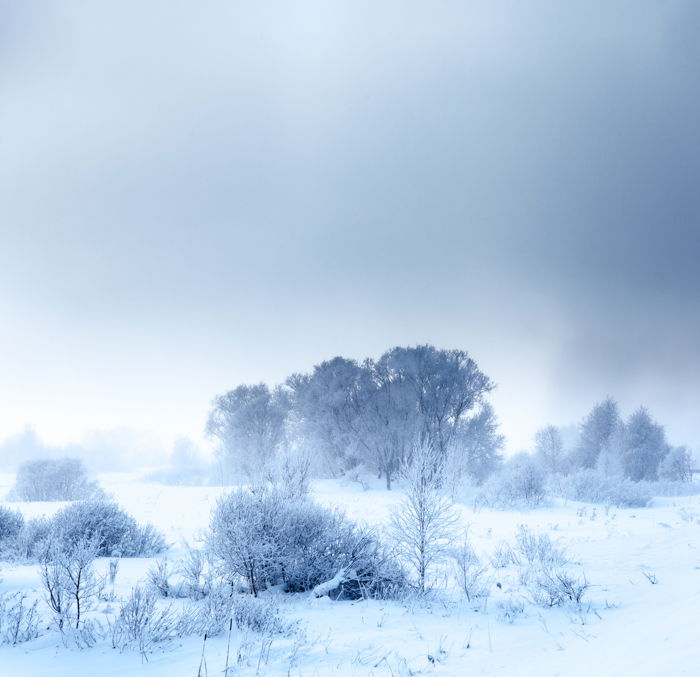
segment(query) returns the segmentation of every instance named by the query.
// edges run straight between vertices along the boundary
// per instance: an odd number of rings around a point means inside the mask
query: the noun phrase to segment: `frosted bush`
[[[525,611],[525,602],[521,599],[517,599],[509,598],[508,600],[499,602],[498,607],[499,611],[497,615],[498,620],[512,625],[516,619],[523,615]]]
[[[466,597],[469,603],[476,599],[487,597],[489,593],[487,580],[485,576],[488,570],[483,564],[466,537],[465,537],[460,545],[451,550],[455,579],[460,590]]]
[[[285,621],[280,614],[279,607],[272,598],[263,598],[237,593],[229,585],[220,585],[212,588],[209,595],[199,602],[192,617],[193,625],[189,630],[195,634],[220,635],[233,628],[245,631],[251,631],[265,635],[281,635],[290,636],[297,625]]]
[[[660,463],[658,469],[658,473],[659,479],[671,482],[688,483],[692,483],[692,456],[689,450],[684,447],[675,447],[670,449]]]
[[[531,583],[531,593],[533,601],[540,606],[549,607],[562,606],[572,604],[580,606],[586,592],[591,586],[585,576],[575,577],[565,570],[547,567],[542,567],[536,571]]]
[[[610,476],[591,469],[578,471],[562,479],[560,486],[563,496],[571,500],[610,505],[621,508],[630,507],[646,507],[651,500],[652,496],[647,483],[636,483],[620,476]]]
[[[0,505],[0,544],[4,541],[17,537],[24,526],[24,520],[23,516],[20,512],[11,510]]]
[[[20,560],[31,561],[37,559],[38,551],[42,543],[50,534],[52,530],[52,520],[45,517],[39,517],[27,520],[22,529],[12,543],[12,557]]]
[[[527,454],[523,453],[512,457],[502,469],[487,480],[482,487],[475,500],[476,505],[500,509],[521,508],[534,508],[543,504],[547,498],[546,483],[546,476],[536,459]]]
[[[10,510],[4,507],[0,506],[0,560],[12,560],[16,558],[19,549],[18,544],[19,537],[24,527],[24,518],[22,514],[18,512]]]
[[[16,645],[36,638],[39,634],[39,616],[37,610],[38,601],[29,602],[27,596],[22,593],[0,595],[0,644]]]
[[[183,546],[185,549],[185,557],[178,562],[176,566],[176,571],[182,578],[182,587],[187,596],[196,600],[207,596],[212,586],[212,572],[211,553],[205,550],[194,548],[184,541]]]
[[[182,596],[180,587],[172,585],[170,579],[171,573],[168,561],[164,559],[159,559],[147,570],[147,581],[150,588],[161,597],[165,598]]]
[[[49,538],[42,542],[41,547],[39,572],[45,599],[54,616],[54,621],[61,633],[70,630],[79,631],[84,623],[85,613],[93,608],[104,587],[104,579],[96,575],[93,564],[99,550],[96,538],[83,537],[74,542],[65,541],[59,532],[54,532]],[[81,634],[73,633],[78,645],[89,645],[91,631],[89,627]]]
[[[111,626],[111,639],[113,648],[123,651],[128,649],[137,650],[144,656],[151,652],[157,645],[167,642],[180,635],[180,620],[170,607],[157,608],[157,596],[155,592],[146,588],[137,586],[126,601],[122,603],[117,617]]]
[[[138,525],[136,534],[126,549],[129,553],[134,552],[133,556],[146,557],[164,552],[168,547],[163,534],[151,523]],[[122,552],[122,556],[132,556],[132,555]]]
[[[566,554],[564,550],[553,543],[548,534],[544,533],[534,534],[526,525],[519,525],[516,534],[516,551],[523,556],[529,565],[560,565],[567,562]]]
[[[678,481],[660,480],[651,482],[644,481],[639,483],[641,488],[651,496],[676,497],[692,496],[700,494],[700,483],[689,481]]]
[[[104,493],[95,481],[89,480],[82,462],[76,458],[64,458],[62,459],[39,459],[28,461],[20,465],[18,469],[15,484],[8,495],[8,500],[21,501],[58,501],[93,500],[104,497]]]
[[[140,527],[134,518],[126,513],[117,504],[101,501],[90,501],[76,503],[65,507],[54,516],[51,529],[61,534],[61,538],[67,547],[83,538],[95,539],[98,545],[98,556],[121,556],[125,557],[148,556],[162,552],[166,547],[163,536],[150,525]]]
[[[502,568],[506,568],[512,564],[517,565],[521,563],[518,555],[507,541],[500,541],[497,545],[491,557],[491,563],[493,567],[497,569]]]
[[[266,466],[263,473],[269,483],[287,496],[289,500],[294,501],[302,500],[308,497],[311,474],[311,456],[301,451],[285,451],[273,458]]]
[[[282,585],[289,593],[309,590],[343,572],[336,588],[328,592],[337,597],[383,596],[396,583],[403,581],[402,571],[386,554],[376,538],[369,532],[359,528],[340,513],[306,501],[290,501],[285,493],[273,487],[253,490],[237,490],[221,498],[213,510],[208,544],[220,574],[233,583],[241,579],[253,595],[273,585]]]

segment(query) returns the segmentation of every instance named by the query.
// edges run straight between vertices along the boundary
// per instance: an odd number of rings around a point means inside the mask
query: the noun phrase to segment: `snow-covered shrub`
[[[241,630],[249,630],[263,634],[272,634],[279,635],[288,634],[292,626],[284,621],[280,615],[278,606],[270,599],[264,600],[248,596],[232,595],[231,616],[235,627]]]
[[[94,561],[97,555],[99,545],[96,538],[83,537],[74,542],[63,539],[61,532],[56,532],[43,542],[40,557],[40,577],[48,606],[54,614],[55,623],[61,631],[69,629],[80,630],[85,612],[92,608],[104,585],[103,579],[99,578],[94,571]],[[81,644],[89,644],[92,633],[88,630],[75,638]]]
[[[134,588],[129,598],[122,603],[116,619],[111,625],[112,646],[120,651],[136,650],[145,656],[156,647],[179,637],[205,634],[210,637],[221,635],[231,629],[251,631],[267,636],[280,635],[289,636],[293,634],[297,624],[284,621],[280,614],[278,605],[271,599],[263,599],[235,593],[229,584],[212,587],[207,596],[192,606],[184,607],[179,611],[173,606],[159,603],[157,592],[152,588],[140,586]]]
[[[389,559],[383,552],[376,538],[371,532],[358,527],[340,512],[326,509],[306,500],[288,505],[288,527],[283,560],[285,589],[292,592],[310,590],[337,575],[340,570],[344,571],[343,579],[332,596],[349,596],[353,597],[376,596],[378,592],[377,586],[387,581]],[[397,572],[393,570],[389,580],[396,576]]]
[[[79,649],[84,649],[92,647],[105,636],[105,631],[103,623],[97,618],[84,618],[77,628],[70,626],[63,634],[63,638],[66,645],[73,645]]]
[[[52,520],[46,517],[38,517],[27,520],[18,535],[11,544],[13,558],[32,561],[37,558],[38,550],[43,541],[49,536],[52,531]]]
[[[414,449],[411,461],[402,467],[401,474],[405,484],[405,497],[391,512],[389,535],[399,554],[410,569],[414,572],[419,593],[426,593],[429,582],[428,578],[434,566],[448,557],[450,545],[456,539],[459,520],[459,515],[451,502],[443,493],[444,468],[442,456],[430,445],[420,445]]]
[[[62,459],[38,459],[25,462],[19,466],[15,483],[8,495],[8,500],[19,501],[58,501],[93,500],[104,497],[104,493],[97,483],[88,479],[86,471],[81,460],[76,458],[64,458]]]
[[[651,496],[676,497],[691,496],[700,494],[700,483],[689,481],[678,481],[660,480],[651,482],[643,481],[639,483],[641,489]]]
[[[12,594],[7,594],[0,596],[0,645],[15,645],[35,639],[39,634],[39,617],[37,611],[38,601],[28,602],[27,596],[23,593],[19,592]]]
[[[537,605],[547,607],[562,606],[570,604],[580,605],[586,592],[590,588],[590,584],[584,575],[580,577],[575,577],[567,571],[550,567],[544,566],[537,569],[532,579],[530,592],[533,600]]]
[[[453,561],[455,578],[459,589],[464,593],[469,603],[478,598],[487,597],[489,593],[488,584],[485,578],[487,567],[483,565],[480,559],[465,536],[462,542],[450,551]]]
[[[281,635],[288,636],[292,634],[297,624],[285,621],[280,614],[278,605],[273,599],[255,597],[234,592],[229,584],[212,587],[209,595],[199,602],[193,615],[193,621],[190,631],[194,634],[202,634],[206,632],[209,637],[223,634],[231,628],[246,631],[248,630],[265,635]]]
[[[490,559],[492,566],[497,569],[502,568],[506,568],[512,564],[517,565],[521,563],[518,555],[510,544],[506,541],[500,541],[497,545]]]
[[[49,547],[47,543],[45,554],[40,563],[40,578],[46,603],[52,614],[53,623],[61,632],[70,621],[68,617],[72,604],[65,582],[65,574],[57,556],[51,556]]]
[[[157,609],[157,596],[154,591],[137,585],[132,591],[131,595],[121,606],[117,617],[111,626],[111,639],[113,648],[117,649],[121,652],[128,649],[138,650],[144,657],[158,645],[173,639],[180,634],[180,620],[170,607]]]
[[[182,578],[182,588],[185,594],[192,599],[200,599],[207,596],[213,584],[212,579],[212,572],[211,553],[206,550],[194,548],[185,542],[183,545],[185,549],[185,557],[177,562],[176,571]]]
[[[0,505],[0,560],[14,560],[17,555],[19,537],[24,527],[24,516],[19,512],[10,510]]]
[[[207,595],[193,608],[190,620],[189,634],[206,634],[211,637],[220,635],[229,629],[233,614],[232,610],[235,597],[242,596],[234,590],[230,584],[226,583],[211,585]],[[249,599],[257,600],[258,598],[245,595]]]
[[[534,534],[526,525],[519,525],[516,534],[516,546],[515,550],[526,560],[529,565],[557,566],[566,563],[567,559],[565,551],[553,543],[548,534],[544,533]]]
[[[658,476],[660,480],[676,482],[690,483],[692,480],[692,458],[689,450],[685,447],[674,447],[669,450],[660,463],[658,467]]]
[[[249,491],[242,489],[231,492],[218,500],[212,514],[209,539],[209,546],[220,566],[221,574],[232,579],[241,578],[247,584],[250,592],[255,595],[267,586],[278,582],[281,575],[280,561],[285,540],[286,520],[286,506],[281,493],[260,488]]]
[[[300,501],[289,505],[287,509],[283,565],[285,570],[283,575],[288,591],[302,591],[311,589],[320,583],[330,579],[342,568],[351,565],[350,555],[356,548],[358,557],[362,556],[364,548],[370,544],[363,542],[364,536],[339,512],[326,509],[307,501]]]
[[[498,620],[512,625],[516,619],[523,615],[525,611],[525,603],[522,599],[510,598],[504,601],[500,601],[498,604],[499,611],[497,615]]]
[[[24,525],[24,517],[20,512],[11,510],[0,505],[0,544],[4,541],[15,538],[18,536]]]
[[[288,498],[295,501],[304,499],[308,497],[311,474],[311,459],[309,455],[301,451],[285,451],[277,456],[268,463],[264,473],[266,480],[281,491],[287,494]]]
[[[627,507],[645,507],[649,505],[653,496],[645,482],[625,481],[614,484],[608,494],[607,504],[622,508]]]
[[[390,581],[401,579],[400,570],[386,555],[374,536],[358,527],[339,513],[306,501],[289,501],[285,492],[275,488],[257,488],[253,490],[237,490],[219,499],[213,511],[208,544],[222,575],[232,583],[241,578],[254,596],[271,585],[283,585],[285,590],[293,592],[309,590],[333,578],[342,570],[344,574],[338,588],[332,592],[336,596],[383,595]]]
[[[139,524],[135,536],[127,548],[127,552],[134,552],[134,556],[144,557],[151,556],[164,552],[168,547],[163,534],[151,523]],[[123,551],[121,556],[133,556],[124,553]]]
[[[534,508],[543,504],[547,498],[546,483],[546,476],[537,459],[525,453],[521,453],[509,459],[500,472],[493,475],[485,482],[477,496],[475,503],[482,506],[500,509],[521,508]]]
[[[171,573],[167,559],[159,559],[147,570],[147,580],[149,587],[161,597],[165,598],[181,596],[177,592],[178,589],[173,587],[170,581]]]
[[[562,479],[560,486],[563,496],[570,500],[580,501],[610,505],[621,508],[630,507],[646,507],[653,497],[646,483],[637,483],[620,476],[609,476],[592,469],[583,469]]]
[[[115,556],[132,557],[153,555],[163,551],[166,546],[163,536],[149,524],[140,528],[135,519],[124,511],[116,504],[103,501],[88,501],[71,504],[56,513],[52,523],[52,529],[60,534],[66,548],[84,538],[95,540],[98,545],[97,556]]]

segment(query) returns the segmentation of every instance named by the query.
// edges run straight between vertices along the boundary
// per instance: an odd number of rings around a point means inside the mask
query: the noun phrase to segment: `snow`
[[[518,585],[513,571],[491,570],[491,597],[476,604],[468,604],[454,594],[436,594],[426,600],[334,602],[325,597],[276,593],[285,619],[298,620],[300,631],[296,636],[271,639],[237,632],[231,637],[231,674],[292,675],[434,675],[575,676],[593,675],[676,676],[700,674],[700,633],[696,619],[700,601],[700,497],[656,499],[651,508],[619,509],[569,502],[525,512],[460,509],[475,551],[487,558],[502,539],[513,543],[517,525],[524,524],[535,532],[544,532],[567,549],[573,574],[584,574],[592,585],[582,609],[536,607]],[[198,675],[203,648],[203,638],[186,638],[143,659],[137,652],[118,653],[106,640],[85,651],[62,646],[59,635],[47,630],[37,640],[15,647],[0,647],[0,677],[62,677],[136,675],[173,677]],[[166,557],[173,562],[183,555],[182,539],[192,542],[206,529],[214,501],[225,490],[209,487],[170,487],[140,481],[136,475],[112,474],[99,477],[102,485],[118,503],[141,522],[152,522],[165,533],[171,547]],[[323,504],[341,507],[349,517],[377,527],[386,524],[391,507],[401,499],[401,492],[364,487],[347,481],[325,480],[313,483],[313,498]],[[26,590],[40,594],[36,566],[0,565],[0,592]],[[122,559],[114,591],[116,598],[125,597],[153,564],[152,559]],[[207,675],[224,674],[228,637],[209,638],[204,648]],[[54,513],[62,504],[3,503],[30,516]],[[500,606],[509,600],[524,603],[524,612],[509,623]],[[119,603],[101,603],[94,615],[106,617]],[[12,476],[1,475],[0,497],[12,486]],[[644,573],[659,581],[653,585]]]

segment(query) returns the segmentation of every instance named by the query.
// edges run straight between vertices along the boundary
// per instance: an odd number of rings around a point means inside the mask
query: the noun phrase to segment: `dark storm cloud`
[[[275,379],[340,351],[359,358],[395,343],[427,342],[464,347],[483,359],[500,386],[501,419],[521,440],[547,417],[569,421],[607,393],[656,406],[689,442],[698,387],[700,196],[695,184],[700,173],[699,9],[695,2],[561,2],[323,3],[209,4],[200,8],[170,3],[1,5],[0,120],[3,150],[0,167],[3,210],[0,305],[29,333],[48,320],[57,345],[38,350],[47,363],[109,358],[140,382],[159,380],[175,363],[189,362],[188,379],[198,372],[200,400],[239,380]],[[17,328],[5,342],[18,353],[18,368],[5,368],[14,380],[32,369],[32,352],[18,349],[23,331]],[[522,400],[541,404],[523,413]]]

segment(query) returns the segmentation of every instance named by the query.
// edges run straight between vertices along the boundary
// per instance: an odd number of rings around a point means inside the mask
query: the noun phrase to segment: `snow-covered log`
[[[348,579],[351,579],[356,576],[355,572],[346,568],[348,567],[342,567],[335,575],[332,579],[319,584],[313,588],[312,593],[314,597],[321,597],[329,594],[333,590],[337,588]]]

